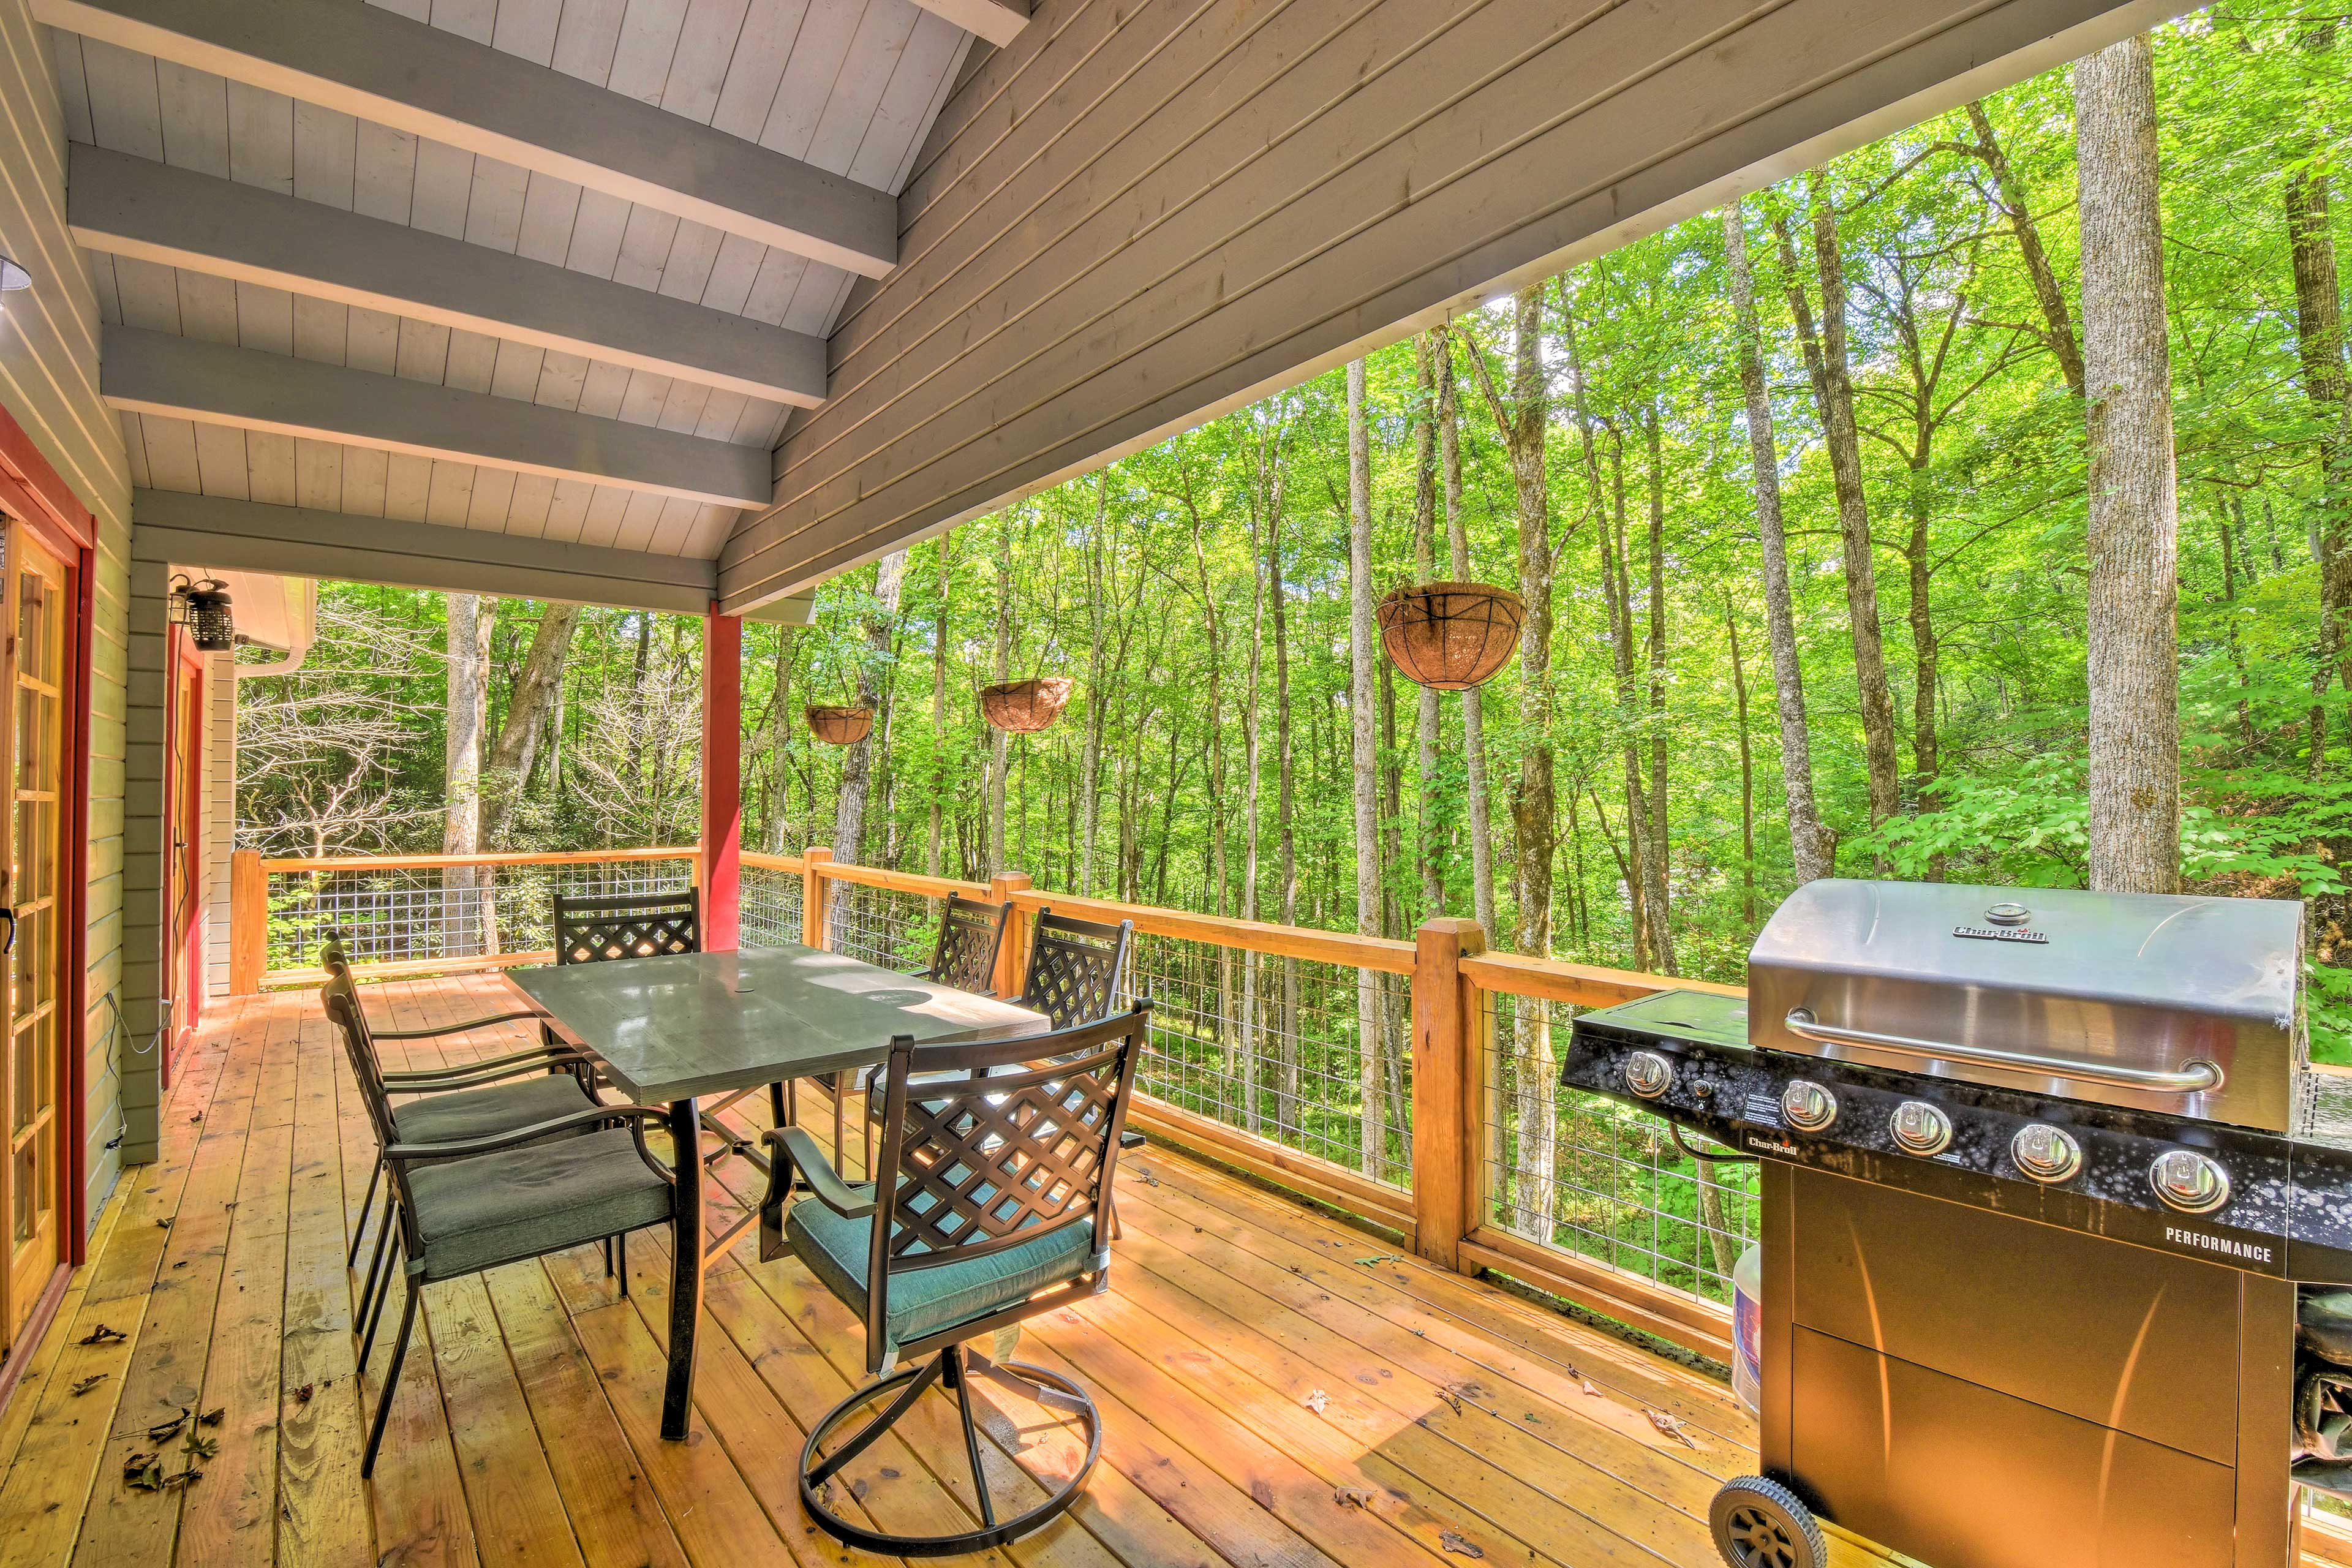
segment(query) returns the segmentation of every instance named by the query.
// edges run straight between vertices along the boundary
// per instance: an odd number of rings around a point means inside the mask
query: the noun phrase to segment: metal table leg
[[[665,1439],[684,1440],[689,1433],[704,1270],[703,1161],[700,1157],[701,1120],[696,1100],[690,1097],[671,1102],[667,1110],[676,1178],[673,1266],[667,1373],[660,1434]]]

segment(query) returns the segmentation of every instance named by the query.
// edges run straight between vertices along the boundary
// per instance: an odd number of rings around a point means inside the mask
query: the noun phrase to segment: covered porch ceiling
[[[34,0],[53,37],[68,134],[68,215],[105,317],[100,384],[130,452],[140,556],[465,590],[803,619],[814,584],[1475,302],[2186,9],[2178,0]]]

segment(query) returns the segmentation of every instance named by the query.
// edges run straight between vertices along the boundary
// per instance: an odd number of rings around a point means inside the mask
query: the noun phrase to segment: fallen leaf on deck
[[[1689,1435],[1678,1418],[1664,1411],[1652,1408],[1645,1408],[1644,1413],[1654,1426],[1663,1434],[1676,1438],[1695,1451],[1700,1447]]]
[[[182,1407],[179,1414],[168,1420],[151,1426],[146,1430],[149,1440],[159,1444],[178,1434],[187,1420],[191,1413],[186,1407]]]
[[[101,1372],[86,1376],[78,1380],[71,1385],[70,1392],[75,1396],[79,1396],[87,1394],[106,1379],[109,1374]]]
[[[208,1426],[215,1426],[221,1425],[225,1418],[226,1407],[222,1406],[200,1415],[197,1418],[199,1425]]]
[[[1305,1406],[1318,1414],[1323,1414],[1327,1409],[1328,1399],[1328,1393],[1319,1387],[1309,1392],[1303,1400]]]
[[[1441,1531],[1440,1542],[1444,1551],[1476,1559],[1486,1556],[1484,1549],[1451,1530]]]
[[[294,1396],[298,1404],[306,1405],[310,1402],[316,1392],[315,1384],[307,1383],[294,1389]]]
[[[1464,1413],[1464,1403],[1458,1392],[1451,1387],[1441,1387],[1438,1391],[1440,1396],[1458,1416]]]
[[[1360,1266],[1370,1267],[1384,1263],[1401,1260],[1401,1255],[1385,1254],[1356,1258],[1355,1262]]]
[[[124,1341],[129,1337],[124,1333],[101,1323],[93,1328],[92,1331],[75,1342],[83,1346],[92,1346]]]
[[[1368,1510],[1375,1494],[1370,1489],[1357,1488],[1339,1488],[1334,1493],[1335,1502],[1344,1508]]]

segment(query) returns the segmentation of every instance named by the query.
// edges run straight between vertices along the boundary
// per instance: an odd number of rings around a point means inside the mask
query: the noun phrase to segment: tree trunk
[[[1203,612],[1207,658],[1207,805],[1210,837],[1208,879],[1213,886],[1209,900],[1213,913],[1222,919],[1228,914],[1230,893],[1226,822],[1223,701],[1222,626],[1205,549],[1206,521],[1193,501],[1189,468],[1184,475],[1186,505],[1192,522],[1192,547]],[[1233,1041],[1235,989],[1234,948],[1218,949],[1218,1006],[1215,1027],[1224,1081],[1232,1082],[1236,1075]]]
[[[2090,461],[2088,517],[2089,858],[2092,888],[2107,891],[2173,892],[2178,889],[2179,861],[2176,494],[2151,43],[2144,33],[2076,62],[2072,69],[2077,128],[2084,289],[2083,311]]]
[[[1833,839],[1822,822],[1814,795],[1809,730],[1789,576],[1773,414],[1763,363],[1752,274],[1739,205],[1736,201],[1725,209],[1723,221],[1753,478],[1788,817],[1796,879],[1800,885],[1832,874],[1834,858]]]
[[[773,792],[772,811],[768,836],[770,853],[787,854],[786,829],[788,816],[788,740],[795,722],[790,691],[790,657],[792,628],[779,626],[773,672],[776,720],[770,737]]]
[[[845,864],[864,864],[864,837],[875,770],[875,751],[877,742],[887,746],[887,721],[877,723],[845,752],[832,842],[835,859]],[[883,682],[888,672],[893,632],[901,605],[908,552],[902,549],[883,557],[877,564],[874,597],[877,608],[864,627],[869,650],[859,675],[856,700],[861,707],[880,708],[883,697]]]
[[[929,875],[943,876],[945,811],[949,791],[948,757],[946,747],[950,620],[951,611],[953,534],[941,534],[937,545],[937,605],[933,619],[932,752],[930,771],[926,865]]]
[[[1261,832],[1260,794],[1262,749],[1259,710],[1263,646],[1265,629],[1265,569],[1258,549],[1262,510],[1254,506],[1251,512],[1252,624],[1246,665],[1244,706],[1243,711],[1244,762],[1244,863],[1239,910],[1243,921],[1259,920],[1258,889]],[[1262,1122],[1262,1090],[1259,1073],[1259,973],[1264,963],[1256,953],[1243,953],[1242,995],[1239,1034],[1244,1126],[1258,1132]]]
[[[998,559],[996,564],[997,610],[995,635],[994,681],[1000,684],[1010,681],[1013,626],[1012,529],[1015,509],[1006,509],[998,519]],[[1005,845],[1006,775],[1008,747],[1006,732],[992,728],[986,793],[986,809],[988,813],[987,874],[992,879],[1006,871]]]
[[[1666,619],[1664,556],[1664,510],[1661,418],[1655,407],[1645,410],[1643,423],[1649,473],[1647,701],[1650,739],[1649,843],[1643,867],[1653,954],[1661,973],[1672,974],[1678,971],[1672,937],[1668,884],[1669,859]]]
[[[1435,577],[1436,449],[1436,361],[1445,347],[1443,329],[1435,329],[1415,339],[1417,408],[1414,424],[1415,498],[1412,539],[1414,576],[1423,583]],[[1444,841],[1438,782],[1441,715],[1439,693],[1425,687],[1418,689],[1416,721],[1419,829],[1418,857],[1422,874],[1421,918],[1427,919],[1445,914]]]
[[[1937,710],[1939,682],[1939,644],[1933,620],[1929,451],[1932,426],[1924,422],[1929,412],[1924,400],[1915,458],[1908,473],[1909,529],[1905,549],[1908,577],[1909,602],[1907,616],[1912,636],[1914,658],[1913,719],[1916,809],[1932,810],[1937,802],[1937,783],[1940,773]],[[1936,883],[1947,879],[1947,858],[1938,853],[1930,859],[1926,879]]]
[[[1098,473],[1094,520],[1087,544],[1089,646],[1087,731],[1079,780],[1081,797],[1078,855],[1078,890],[1081,897],[1091,897],[1098,819],[1102,747],[1108,695],[1105,686],[1107,616],[1105,607],[1104,535],[1108,514],[1108,468]]]
[[[2056,357],[2070,390],[2078,398],[2084,396],[2084,371],[2082,354],[2066,302],[2044,248],[2023,183],[2011,167],[1981,100],[1968,102],[1965,108],[1979,142],[1974,152],[1994,175],[2004,213],[2011,226],[2044,322],[2043,341]]]
[[[1817,186],[1813,194],[1813,230],[1822,304],[1821,332],[1817,338],[1786,220],[1775,219],[1788,292],[1821,414],[1838,504],[1841,544],[1863,729],[1872,826],[1876,828],[1899,809],[1899,777],[1893,702],[1885,667],[1873,554],[1847,359],[1846,285],[1829,192]]]
[[[2320,574],[2320,634],[2309,719],[2309,770],[2314,779],[2325,773],[2326,714],[2320,699],[2332,679],[2352,688],[2352,661],[2347,658],[2347,616],[2352,613],[2352,429],[2347,429],[2347,396],[2339,276],[2332,232],[2330,180],[2324,167],[2305,162],[2291,171],[2285,184],[2284,204],[2296,297],[2297,345],[2305,392],[2320,427],[2321,505],[2313,533]],[[2303,47],[2314,53],[2333,52],[2336,30],[2332,23],[2311,26],[2303,33]]]
[[[1483,700],[1481,689],[1473,688],[1462,693],[1469,835],[1471,845],[1475,918],[1491,941],[1497,933],[1488,782],[1483,743]],[[1438,353],[1437,423],[1451,572],[1455,580],[1471,580],[1472,571],[1463,500],[1463,479],[1459,434],[1459,388],[1450,331],[1441,327],[1433,334]]]
[[[1291,926],[1298,922],[1300,891],[1296,848],[1293,721],[1287,637],[1286,595],[1282,557],[1282,531],[1285,497],[1278,462],[1268,503],[1265,550],[1266,593],[1270,607],[1276,678],[1276,723],[1277,873],[1280,922]],[[1300,973],[1296,957],[1281,959],[1282,995],[1276,1028],[1276,1081],[1271,1115],[1277,1130],[1300,1127],[1298,1028],[1300,999]]]
[[[547,605],[538,624],[487,764],[488,785],[482,791],[480,844],[497,845],[503,824],[537,763],[540,748],[550,729],[561,689],[565,659],[583,606],[562,603]]]
[[[1356,868],[1356,929],[1368,936],[1381,931],[1382,879],[1378,832],[1375,691],[1370,462],[1364,361],[1355,360],[1347,366],[1346,384],[1349,467],[1350,710]],[[1382,1010],[1379,973],[1368,968],[1358,970],[1358,1042],[1362,1127],[1359,1163],[1366,1175],[1377,1175],[1385,1148],[1382,1070]]]
[[[1749,726],[1748,685],[1732,599],[1727,588],[1724,595],[1724,610],[1733,684],[1740,763],[1741,792],[1742,909],[1744,923],[1752,931],[1758,917],[1755,877],[1754,773]]]
[[[446,598],[446,687],[443,854],[473,855],[481,849],[483,746],[488,713],[488,681],[496,601],[469,594],[449,594]],[[488,921],[491,881],[488,873],[468,866],[445,868],[445,952],[453,957],[492,952],[495,932]]]

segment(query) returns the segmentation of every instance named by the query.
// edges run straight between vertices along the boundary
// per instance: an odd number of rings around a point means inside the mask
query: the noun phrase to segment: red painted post
[[[713,952],[735,951],[740,945],[741,618],[719,614],[715,605],[705,620],[703,647],[702,805],[700,873],[705,947]]]

